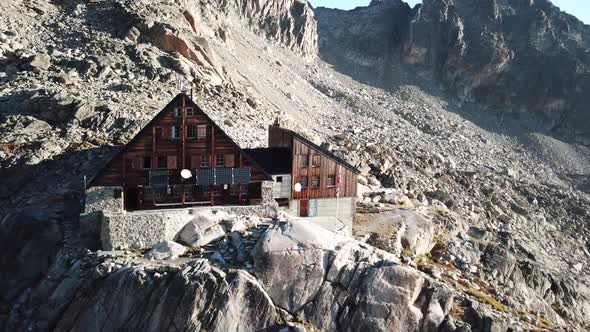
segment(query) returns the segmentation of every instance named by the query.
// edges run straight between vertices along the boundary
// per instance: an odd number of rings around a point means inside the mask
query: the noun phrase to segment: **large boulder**
[[[164,241],[157,244],[146,254],[146,258],[160,260],[175,259],[182,255],[186,252],[186,248],[180,244],[173,241]]]
[[[219,224],[221,218],[210,215],[201,215],[196,217],[185,225],[180,232],[178,237],[179,241],[187,245],[195,247],[203,246],[220,239],[226,235],[224,227]]]
[[[430,252],[433,247],[434,247],[435,243],[434,239],[435,231],[434,225],[423,217],[411,211],[398,209],[392,212],[393,216],[402,220],[405,226],[405,231],[401,238],[401,242],[404,249],[408,250],[412,254],[418,256]]]

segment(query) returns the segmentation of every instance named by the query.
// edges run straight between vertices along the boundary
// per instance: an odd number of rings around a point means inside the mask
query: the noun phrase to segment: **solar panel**
[[[233,184],[249,184],[251,181],[251,169],[249,168],[234,168],[233,171],[234,175]]]
[[[151,187],[163,187],[168,186],[169,182],[169,177],[168,170],[151,170],[153,171],[149,171],[149,179],[150,179],[149,183]]]
[[[196,185],[202,186],[217,185],[245,184],[249,184],[251,180],[251,168],[216,168],[212,169],[206,168],[201,169],[196,169]]]
[[[232,172],[232,168],[216,168],[215,170],[216,182],[215,184],[219,185],[232,184],[232,177],[233,179]]]
[[[197,173],[196,180],[197,181],[196,185],[201,185],[206,186],[215,184],[215,176],[214,169],[211,169],[206,168],[202,169],[197,169]]]

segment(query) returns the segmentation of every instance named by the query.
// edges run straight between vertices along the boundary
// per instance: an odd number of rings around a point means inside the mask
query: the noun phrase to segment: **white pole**
[[[341,167],[340,164],[338,170],[337,179],[336,200],[336,218],[338,221],[339,209],[339,198],[340,194],[341,178]]]

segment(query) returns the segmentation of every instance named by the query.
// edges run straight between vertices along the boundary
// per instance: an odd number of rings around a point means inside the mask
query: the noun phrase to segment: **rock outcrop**
[[[291,313],[301,314],[313,325],[321,330],[331,331],[346,330],[355,331],[365,329],[376,331],[431,331],[437,329],[448,314],[452,303],[452,292],[444,286],[431,281],[422,274],[401,265],[393,255],[350,240],[305,222],[288,222],[271,229],[260,240],[254,251],[254,273],[277,306]]]
[[[320,8],[316,9],[320,38],[321,56],[354,76],[391,89],[405,80],[405,72],[399,66],[404,63],[427,79],[433,78],[462,103],[482,105],[492,112],[515,114],[523,119],[542,119],[546,124],[546,129],[575,141],[586,144],[590,143],[590,132],[585,124],[590,118],[590,114],[584,106],[589,102],[586,91],[590,83],[590,62],[586,55],[590,45],[590,28],[572,16],[561,11],[548,0],[524,2],[515,0],[506,1],[488,0],[478,3],[467,0],[427,0],[413,9],[400,0],[371,1],[370,6],[348,11]],[[341,45],[347,45],[346,50],[342,51]]]

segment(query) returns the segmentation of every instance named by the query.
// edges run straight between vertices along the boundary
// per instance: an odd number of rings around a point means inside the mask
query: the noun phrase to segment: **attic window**
[[[181,138],[181,126],[173,126],[172,128],[171,135],[173,139],[177,139]]]
[[[301,168],[307,168],[309,165],[309,156],[307,155],[301,155]]]
[[[202,140],[206,139],[207,131],[207,126],[205,125],[198,125],[197,128],[197,138],[198,140]]]
[[[186,115],[187,117],[191,117],[194,116],[194,112],[193,108],[186,108]]]
[[[320,167],[321,161],[321,155],[317,154],[312,156],[312,167],[317,168],[315,167]]]
[[[174,116],[177,117],[182,117],[182,108],[174,108]]]

